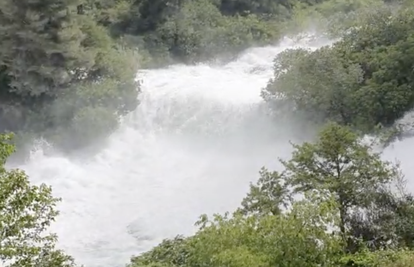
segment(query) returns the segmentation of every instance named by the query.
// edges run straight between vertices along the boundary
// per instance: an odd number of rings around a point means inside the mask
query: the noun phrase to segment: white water
[[[53,186],[55,196],[64,198],[60,206],[61,214],[53,229],[60,237],[60,246],[87,267],[111,267],[124,266],[132,255],[144,251],[164,238],[182,234],[190,234],[194,231],[193,225],[200,214],[229,211],[237,207],[244,196],[250,182],[258,179],[258,170],[264,165],[272,169],[277,168],[277,157],[287,157],[291,150],[288,140],[292,140],[294,132],[285,125],[275,125],[263,110],[263,103],[258,93],[272,75],[272,60],[277,53],[294,45],[294,41],[286,39],[282,45],[248,50],[237,60],[221,67],[211,67],[207,65],[191,66],[175,66],[159,70],[144,71],[138,75],[143,81],[143,91],[139,108],[125,122],[121,129],[110,138],[109,143],[96,157],[76,160],[55,156],[45,156],[41,149],[37,150],[26,164],[20,167],[26,170],[34,182],[44,182]],[[396,155],[402,160],[410,158],[407,147],[414,144],[414,138],[395,145],[395,150],[389,149],[386,154],[389,159]],[[402,162],[404,168],[408,171],[408,161]]]

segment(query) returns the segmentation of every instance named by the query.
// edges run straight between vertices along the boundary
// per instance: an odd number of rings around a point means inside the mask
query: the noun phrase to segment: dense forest
[[[75,266],[73,259],[55,247],[57,237],[47,231],[50,224],[58,214],[56,207],[58,200],[47,185],[33,186],[23,171],[5,169],[6,160],[16,151],[14,142],[23,143],[31,138],[44,137],[56,147],[64,151],[81,148],[103,139],[117,128],[121,118],[137,107],[140,83],[134,79],[138,68],[155,68],[176,62],[190,64],[215,58],[228,59],[250,46],[273,44],[286,34],[317,27],[322,35],[340,39],[332,45],[312,51],[298,49],[285,51],[275,58],[274,77],[262,91],[262,97],[276,112],[285,111],[321,126],[315,141],[295,145],[290,161],[280,161],[285,170],[278,172],[262,169],[257,183],[253,184],[238,210],[209,218],[203,214],[197,223],[199,230],[194,236],[166,240],[150,251],[132,258],[129,267],[194,267],[198,266],[257,267],[273,266],[288,267],[307,266],[346,267],[414,267],[414,197],[405,190],[403,174],[397,165],[382,160],[372,147],[360,142],[361,135],[395,127],[395,122],[414,107],[414,10],[412,1],[346,0],[122,0],[23,0],[17,1],[5,0],[0,3],[0,132],[0,236],[0,262],[5,266],[46,267]]]
[[[144,67],[157,67],[177,61],[189,63],[216,58],[230,58],[247,47],[274,43],[287,32],[307,24],[303,17],[329,17],[339,9],[343,14],[374,4],[376,0],[335,2],[325,1],[215,0],[124,0],[18,1],[7,0],[0,3],[0,99],[0,131],[14,132],[22,143],[40,136],[62,150],[77,149],[102,139],[116,128],[120,117],[135,109],[138,104],[139,81],[134,81],[137,69]]]

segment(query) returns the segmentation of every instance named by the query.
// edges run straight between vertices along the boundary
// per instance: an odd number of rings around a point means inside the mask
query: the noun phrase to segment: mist
[[[132,255],[136,255],[151,248],[163,239],[181,234],[188,235],[195,232],[194,223],[201,214],[222,213],[236,209],[249,188],[249,183],[258,179],[258,171],[263,166],[272,169],[279,169],[278,158],[288,158],[292,150],[290,142],[301,142],[313,136],[313,130],[304,131],[299,122],[290,122],[273,116],[260,96],[260,91],[272,76],[273,57],[283,50],[298,47],[314,49],[332,43],[326,39],[305,38],[300,41],[284,38],[280,45],[248,49],[235,60],[222,66],[203,64],[194,66],[176,65],[154,70],[142,70],[136,75],[142,82],[142,92],[139,97],[140,104],[134,112],[125,117],[121,126],[95,156],[91,157],[67,157],[45,153],[48,147],[41,144],[33,147],[29,160],[18,167],[26,171],[34,183],[46,183],[53,187],[54,195],[63,199],[58,208],[62,212],[51,230],[59,235],[59,247],[75,257],[76,261],[89,267],[106,266],[124,266]],[[414,171],[409,165],[407,148],[414,139],[408,139],[389,146],[384,152],[384,157],[393,161],[397,155],[407,175],[411,175]]]

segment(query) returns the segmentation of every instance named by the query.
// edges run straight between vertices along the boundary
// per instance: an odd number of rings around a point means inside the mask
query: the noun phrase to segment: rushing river
[[[278,168],[277,158],[290,156],[291,147],[288,141],[295,137],[294,129],[274,123],[267,113],[259,93],[272,75],[273,58],[283,50],[297,46],[313,48],[330,43],[325,40],[295,42],[287,38],[277,46],[249,49],[232,62],[222,66],[200,65],[195,66],[175,65],[163,69],[142,71],[137,75],[142,81],[141,103],[135,112],[127,117],[124,123],[97,155],[86,158],[68,158],[44,154],[42,148],[34,149],[30,159],[20,167],[27,171],[34,183],[44,182],[53,186],[54,194],[64,200],[58,207],[62,212],[52,230],[59,235],[59,246],[75,257],[77,262],[89,267],[115,267],[124,266],[132,255],[146,250],[164,238],[182,234],[191,234],[194,230],[194,223],[200,214],[230,211],[237,207],[247,191],[250,181],[256,181],[260,167]],[[392,159],[398,157],[407,176],[414,173],[414,165],[410,164],[411,149],[414,149],[414,139],[408,139],[385,150],[385,157]]]

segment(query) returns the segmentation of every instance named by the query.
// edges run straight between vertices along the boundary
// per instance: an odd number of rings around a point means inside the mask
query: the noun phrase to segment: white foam
[[[236,60],[224,66],[210,66],[201,64],[196,66],[177,65],[162,69],[141,71],[138,76],[143,82],[140,107],[126,118],[124,124],[110,139],[106,147],[95,157],[75,160],[57,156],[45,155],[40,148],[23,167],[35,183],[44,182],[53,186],[55,196],[64,198],[59,207],[61,214],[53,228],[60,238],[59,246],[75,257],[78,262],[90,267],[104,266],[109,267],[124,266],[132,255],[144,251],[164,238],[194,232],[193,224],[201,213],[224,212],[236,208],[245,194],[250,182],[257,179],[259,170],[264,164],[270,168],[277,168],[277,157],[290,156],[291,148],[288,140],[292,138],[291,133],[276,125],[261,111],[262,102],[260,90],[272,76],[273,56],[286,49],[299,46],[316,47],[322,43],[306,44],[309,40],[299,43],[287,38],[278,46],[249,49]],[[388,156],[397,155],[409,160],[408,151],[413,139],[404,142],[393,150],[387,150]],[[412,170],[407,160],[404,167]]]

